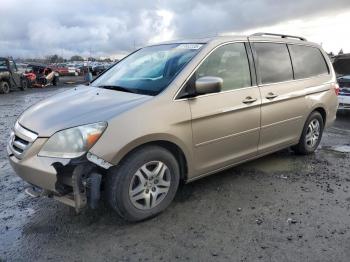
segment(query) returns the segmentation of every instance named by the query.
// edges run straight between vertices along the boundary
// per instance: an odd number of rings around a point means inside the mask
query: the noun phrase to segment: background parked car
[[[342,54],[344,55],[339,55],[334,58],[333,65],[335,70],[337,74],[337,80],[340,88],[339,93],[338,99],[339,101],[339,105],[338,109],[342,110],[345,109],[350,110],[350,54]]]
[[[4,94],[9,93],[12,88],[18,88],[21,90],[23,90],[27,89],[28,85],[28,81],[22,74],[22,73],[18,71],[16,64],[14,61],[7,58],[0,58],[0,93]]]
[[[337,78],[340,89],[338,98],[339,102],[339,106],[338,109],[343,110],[341,109],[346,109],[350,110],[350,74],[348,75],[342,76]]]
[[[57,85],[59,81],[59,74],[51,67],[41,64],[29,64],[26,71],[24,75],[28,80],[29,81],[31,86],[38,87],[42,87],[50,85]]]
[[[69,66],[67,67],[68,71],[68,75],[72,75],[77,76],[78,74],[77,69],[73,66]]]
[[[93,68],[92,70],[92,66],[83,66],[85,65],[79,67],[80,76],[81,75],[85,75],[89,72],[92,72]]]
[[[55,64],[57,65],[52,65],[52,67],[59,75],[60,76],[65,76],[69,75],[69,71],[67,66],[60,64]]]
[[[109,66],[102,64],[103,65],[98,65],[93,67],[91,72],[92,72],[93,75],[98,75],[105,71],[107,69],[108,69]]]

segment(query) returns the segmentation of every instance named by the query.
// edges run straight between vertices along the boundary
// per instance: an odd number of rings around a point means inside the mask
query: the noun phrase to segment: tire
[[[153,217],[157,215],[167,208],[175,196],[179,184],[180,176],[180,172],[178,163],[174,156],[167,150],[161,147],[155,146],[146,146],[133,152],[117,166],[112,168],[107,175],[106,186],[107,199],[111,207],[124,219],[131,222],[135,222],[144,220]],[[161,171],[156,175],[157,167]],[[141,168],[147,172],[140,170]],[[154,171],[153,175],[150,171]]]
[[[59,81],[59,78],[58,77],[54,77],[52,84],[55,86],[57,86]]]
[[[3,94],[8,94],[10,91],[10,86],[8,82],[4,81],[3,81],[1,82],[0,83],[0,93]]]
[[[24,91],[29,87],[29,83],[28,79],[22,79],[21,82],[21,86],[18,88],[22,91]]]
[[[296,153],[301,155],[305,155],[312,154],[317,148],[322,138],[322,136],[324,128],[324,122],[322,117],[320,113],[316,111],[315,111],[310,114],[310,115],[305,123],[302,134],[301,136],[298,144],[292,147],[292,150]]]

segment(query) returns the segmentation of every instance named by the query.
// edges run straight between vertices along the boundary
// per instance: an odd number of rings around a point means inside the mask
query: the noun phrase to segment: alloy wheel
[[[320,136],[320,124],[318,119],[313,119],[309,124],[307,131],[305,140],[307,145],[308,146],[312,148],[317,144]]]
[[[137,208],[143,210],[148,210],[153,208],[161,203],[168,193],[170,188],[171,180],[170,170],[163,162],[159,161],[152,161],[145,164],[138,169],[133,176],[129,188],[129,196],[132,204]]]

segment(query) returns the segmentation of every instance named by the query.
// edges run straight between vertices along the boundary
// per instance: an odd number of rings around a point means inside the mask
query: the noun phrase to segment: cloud
[[[350,1],[346,0],[337,0],[333,1],[325,0],[296,0],[292,1],[270,0],[249,0],[243,1],[239,0],[221,0],[213,1],[209,0],[201,1],[194,1],[180,0],[171,2],[169,8],[177,14],[174,21],[177,34],[196,34],[200,35],[205,34],[208,30],[212,33],[226,31],[234,31],[245,30],[251,28],[265,26],[292,19],[308,17],[328,13],[335,13],[350,7]]]
[[[56,53],[67,57],[76,54],[84,55],[105,56],[129,52],[137,47],[174,38],[206,36],[224,32],[240,32],[254,28],[266,27],[292,20],[305,21],[313,17],[322,16],[332,16],[350,9],[350,0],[298,0],[290,1],[268,0],[201,0],[176,0],[172,1],[162,0],[145,1],[131,0],[88,0],[53,0],[49,1],[35,0],[2,0],[0,4],[0,56],[11,55],[17,57],[35,57]]]

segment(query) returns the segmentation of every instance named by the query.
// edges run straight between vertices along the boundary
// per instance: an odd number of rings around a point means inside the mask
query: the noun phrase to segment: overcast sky
[[[173,0],[169,1],[155,0],[53,0],[0,0],[0,56],[29,57],[41,57],[54,53],[68,57],[76,54],[87,56],[91,53],[94,56],[120,56],[133,50],[134,48],[161,41],[182,38],[201,37],[224,33],[244,34],[260,31],[286,33],[305,36],[311,41],[322,43],[325,50],[336,52],[341,48],[346,52],[350,52],[350,36],[348,26],[350,22],[350,0],[248,0]]]

